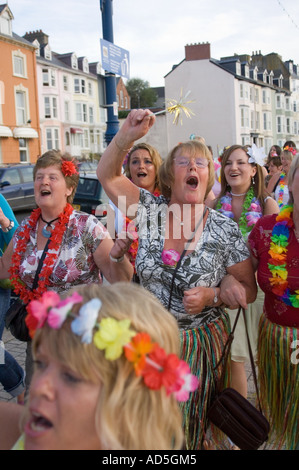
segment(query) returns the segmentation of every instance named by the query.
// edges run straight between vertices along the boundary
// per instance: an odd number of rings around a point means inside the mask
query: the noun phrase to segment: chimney
[[[27,31],[23,38],[30,42],[32,42],[36,39],[37,39],[40,45],[47,45],[49,36],[46,34],[41,30],[37,30],[37,31],[30,32],[28,33]]]
[[[187,45],[185,47],[185,57],[186,61],[199,60],[209,59],[211,58],[210,51],[210,43],[206,42],[208,43],[202,43]]]

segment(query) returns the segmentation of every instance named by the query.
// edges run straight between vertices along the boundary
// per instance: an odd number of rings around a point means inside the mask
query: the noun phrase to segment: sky
[[[211,56],[215,59],[236,54],[250,54],[258,50],[264,55],[273,52],[278,53],[284,61],[292,59],[294,63],[299,64],[299,0],[128,0],[113,0],[113,40],[114,44],[130,52],[130,78],[139,78],[148,82],[151,87],[165,86],[164,77],[171,71],[172,67],[185,59],[185,45],[210,42],[211,47]],[[14,16],[13,32],[21,36],[30,31],[41,30],[47,34],[52,51],[59,53],[75,52],[78,57],[86,56],[90,62],[101,62],[100,40],[102,37],[102,18],[99,0],[12,0],[6,0]],[[6,1],[0,0],[0,4]]]

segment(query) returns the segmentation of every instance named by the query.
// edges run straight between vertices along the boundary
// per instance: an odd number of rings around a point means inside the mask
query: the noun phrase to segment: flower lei
[[[29,290],[28,288],[20,278],[19,272],[23,254],[24,254],[30,239],[30,233],[36,226],[42,210],[39,208],[33,210],[26,225],[19,231],[15,250],[12,259],[12,265],[9,270],[11,283],[16,294],[20,296],[21,300],[26,304],[33,299],[39,298],[46,289],[49,284],[49,277],[51,274],[58,255],[58,253],[66,226],[73,211],[73,208],[68,202],[63,212],[59,215],[59,219],[51,235],[48,252],[45,258],[42,269],[40,273],[37,288],[33,291]]]
[[[296,290],[294,294],[291,294],[288,285],[287,256],[290,232],[288,228],[293,227],[293,220],[291,216],[294,208],[290,205],[285,205],[276,217],[276,223],[272,231],[270,247],[268,252],[271,257],[268,264],[269,269],[272,275],[269,279],[272,287],[272,292],[280,298],[280,300],[290,306],[297,308],[299,308],[299,290]]]
[[[278,184],[279,184],[278,201],[278,205],[280,209],[283,205],[283,202],[284,190],[286,183],[286,175],[283,171],[280,176]]]
[[[260,203],[254,195],[254,191],[251,186],[246,195],[243,206],[242,211],[238,224],[244,239],[247,240],[249,232],[250,232],[257,221],[262,215],[262,211]],[[216,206],[216,210],[220,212],[227,217],[234,218],[234,215],[232,211],[232,196],[230,192],[227,192],[218,202]]]
[[[95,298],[82,305],[77,316],[71,313],[74,305],[82,302],[83,298],[75,292],[63,301],[55,291],[45,291],[40,299],[31,301],[28,306],[28,314],[25,320],[32,338],[35,333],[36,329],[42,328],[46,322],[52,329],[60,329],[68,316],[75,318],[71,323],[71,331],[81,337],[81,342],[87,344],[93,343],[99,350],[104,350],[106,360],[116,360],[124,354],[126,359],[133,364],[136,375],[142,377],[146,386],[153,390],[157,390],[165,386],[167,395],[173,394],[178,401],[187,401],[190,393],[198,387],[199,380],[190,371],[189,367],[185,361],[181,360],[174,354],[168,354],[156,343],[152,342],[149,335],[143,332],[137,333],[130,329],[130,319],[119,320],[110,317],[104,318],[98,323],[98,316],[102,303],[100,299]]]

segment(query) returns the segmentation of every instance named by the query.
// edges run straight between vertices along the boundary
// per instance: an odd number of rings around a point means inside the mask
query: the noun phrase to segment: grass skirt
[[[201,326],[203,327],[187,330],[180,330],[181,342],[181,358],[189,364],[192,373],[196,375],[199,379],[199,387],[195,392],[191,393],[188,401],[181,404],[183,415],[183,424],[185,435],[185,445],[187,450],[201,450],[203,441],[208,427],[207,416],[207,412],[215,393],[215,380],[213,370],[220,358],[230,331],[230,326],[228,314],[226,312],[215,321]],[[215,372],[217,378],[221,375],[222,368],[220,365]],[[227,374],[225,385],[227,384],[229,374]]]
[[[299,328],[285,327],[271,322],[264,316],[262,316],[259,329],[258,350],[259,386],[263,411],[270,423],[270,431],[269,442],[274,448],[279,449],[284,446],[289,450],[295,449],[299,441],[299,363],[298,352]]]

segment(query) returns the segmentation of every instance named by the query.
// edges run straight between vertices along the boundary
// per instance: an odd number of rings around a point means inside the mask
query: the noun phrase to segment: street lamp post
[[[107,127],[105,135],[105,140],[108,145],[111,141],[119,129],[119,124],[117,112],[114,105],[117,101],[116,96],[116,79],[115,75],[109,72],[105,72],[106,97],[107,115]],[[100,6],[102,14],[102,19],[103,39],[104,39],[112,43],[114,42],[113,33],[113,24],[112,20],[113,12],[112,4],[113,0],[100,0]]]

